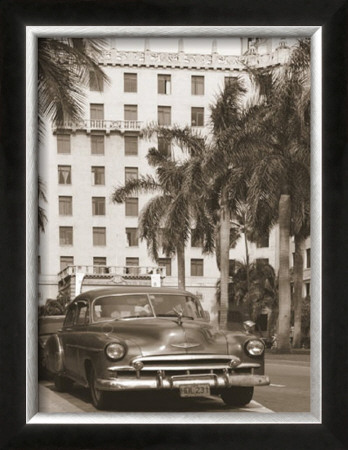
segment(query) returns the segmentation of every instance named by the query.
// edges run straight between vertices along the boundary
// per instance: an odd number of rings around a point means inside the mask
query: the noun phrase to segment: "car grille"
[[[164,376],[201,375],[221,375],[232,370],[237,373],[252,373],[254,369],[261,365],[254,363],[243,363],[236,367],[231,369],[231,362],[234,358],[233,356],[223,355],[192,355],[185,354],[183,355],[172,355],[140,357],[133,360],[133,364],[140,363],[144,366],[138,371],[134,367],[128,366],[115,366],[109,369],[119,377],[125,377],[134,376],[136,371],[137,377],[150,377],[157,376],[159,372]]]

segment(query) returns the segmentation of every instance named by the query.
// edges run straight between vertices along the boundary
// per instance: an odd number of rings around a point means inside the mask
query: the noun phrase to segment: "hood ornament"
[[[181,305],[178,306],[174,307],[173,309],[174,313],[178,316],[177,322],[180,327],[182,324],[183,311]]]
[[[201,345],[198,343],[187,343],[185,342],[181,344],[171,344],[171,346],[179,348],[187,349],[197,347]]]

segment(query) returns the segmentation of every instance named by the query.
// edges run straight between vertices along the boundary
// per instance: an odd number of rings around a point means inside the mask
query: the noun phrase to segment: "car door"
[[[74,364],[74,350],[73,343],[74,325],[78,311],[77,308],[77,304],[74,302],[69,306],[60,336],[62,341],[63,348],[64,354],[64,367],[67,372],[70,373],[72,372]]]

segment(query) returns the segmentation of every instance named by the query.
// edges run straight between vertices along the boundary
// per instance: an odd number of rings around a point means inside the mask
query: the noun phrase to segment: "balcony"
[[[124,133],[128,131],[135,131],[140,132],[142,125],[142,121],[134,120],[82,120],[77,122],[73,121],[65,121],[54,124],[52,128],[54,133],[60,130],[69,130],[73,133],[77,131],[85,131],[88,133],[95,131],[104,131],[107,135],[111,132],[117,132]]]
[[[103,278],[107,278],[122,277],[122,279],[150,279],[152,274],[160,274],[163,279],[166,275],[166,270],[165,266],[106,266],[98,265],[90,266],[84,265],[78,266],[68,266],[58,273],[58,279],[61,281],[78,273],[81,273],[88,277]]]

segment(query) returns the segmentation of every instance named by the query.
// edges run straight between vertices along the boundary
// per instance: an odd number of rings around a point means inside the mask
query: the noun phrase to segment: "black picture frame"
[[[242,0],[213,2],[205,1],[168,1],[164,3],[155,0],[141,1],[62,1],[5,0],[0,4],[1,108],[0,116],[1,150],[0,179],[3,210],[1,216],[2,272],[1,356],[1,405],[0,414],[2,426],[0,438],[1,448],[18,449],[47,449],[80,448],[90,449],[185,448],[284,448],[342,449],[348,447],[347,418],[348,395],[347,370],[347,277],[345,268],[347,211],[345,207],[348,191],[347,181],[346,134],[347,36],[347,2],[336,0],[329,2],[323,0],[293,1]],[[25,425],[26,371],[26,320],[25,309],[26,287],[26,218],[25,203],[26,193],[25,170],[26,165],[25,140],[25,100],[26,78],[25,29],[27,25],[195,25],[230,26],[318,25],[323,27],[323,278],[323,317],[322,326],[323,338],[323,423],[306,425],[257,424],[253,425],[155,425]]]

